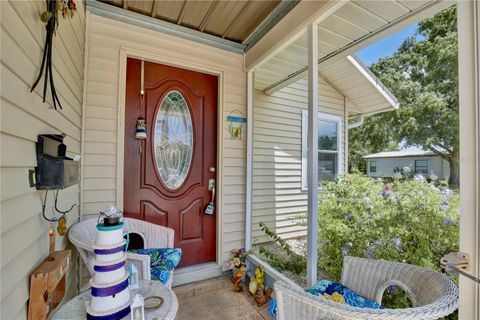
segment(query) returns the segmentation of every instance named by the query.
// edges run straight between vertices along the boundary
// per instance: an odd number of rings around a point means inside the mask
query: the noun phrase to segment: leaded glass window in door
[[[154,153],[158,172],[163,183],[170,189],[177,189],[182,185],[187,176],[191,166],[193,150],[193,127],[191,113],[187,102],[183,95],[177,90],[173,90],[165,95],[159,107],[155,119],[154,146]]]

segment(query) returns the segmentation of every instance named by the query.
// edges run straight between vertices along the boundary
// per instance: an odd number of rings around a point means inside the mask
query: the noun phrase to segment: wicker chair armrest
[[[280,281],[276,281],[274,286],[277,302],[277,315],[279,320],[300,319],[306,320],[327,319],[336,319],[347,320],[359,319],[382,320],[401,320],[424,319],[437,319],[445,316],[456,310],[458,306],[458,301],[456,297],[458,293],[454,283],[452,282],[451,293],[446,295],[434,303],[420,307],[401,309],[378,309],[358,308],[328,300],[321,296],[315,296],[307,293],[303,290]]]
[[[142,280],[151,280],[151,272],[150,274],[151,269],[150,264],[151,264],[150,257],[149,255],[143,254],[139,254],[135,253],[127,252],[127,265],[132,264],[136,266],[138,270],[139,274],[139,279]]]

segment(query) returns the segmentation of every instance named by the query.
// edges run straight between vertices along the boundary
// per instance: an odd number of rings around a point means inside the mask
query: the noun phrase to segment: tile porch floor
[[[272,320],[268,315],[268,303],[261,307],[257,306],[251,294],[245,290],[240,293],[233,292],[233,285],[230,277],[220,277],[203,281],[175,287],[173,289],[178,299],[179,307],[176,320]]]

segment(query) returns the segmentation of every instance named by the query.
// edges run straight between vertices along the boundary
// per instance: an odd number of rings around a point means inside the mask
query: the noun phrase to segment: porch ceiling
[[[283,0],[252,0],[230,1],[206,0],[204,1],[192,0],[102,0],[102,2],[131,11],[179,25],[236,42],[248,45],[251,39],[249,38],[254,32],[272,13],[276,8],[284,10],[281,14],[285,14],[294,6],[297,1],[284,1],[284,6],[278,6]]]
[[[354,113],[373,113],[395,108],[397,104],[395,98],[370,71],[367,67],[354,57],[354,53],[364,47],[407,26],[419,21],[453,4],[453,2],[438,0],[424,0],[412,1],[390,0],[377,1],[371,0],[354,0],[347,2],[332,14],[320,21],[318,27],[318,45],[319,71],[320,75],[333,85],[343,94],[348,97],[355,107]],[[307,37],[305,33],[280,52],[263,63],[255,69],[255,88],[270,94],[296,81],[307,77]]]

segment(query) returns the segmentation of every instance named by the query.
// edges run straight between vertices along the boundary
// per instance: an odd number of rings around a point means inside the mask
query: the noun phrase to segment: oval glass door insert
[[[161,179],[165,186],[171,189],[176,189],[180,187],[186,179],[191,165],[193,150],[193,128],[191,114],[186,100],[179,91],[171,90],[163,99],[158,109],[155,121],[155,128],[153,145],[157,168]]]

